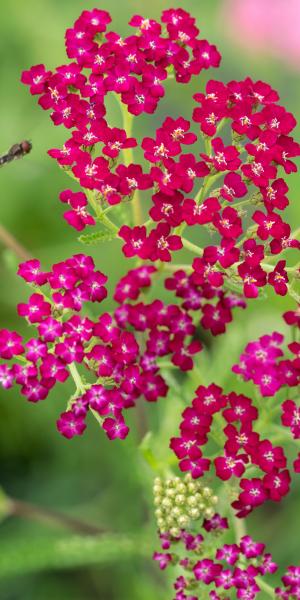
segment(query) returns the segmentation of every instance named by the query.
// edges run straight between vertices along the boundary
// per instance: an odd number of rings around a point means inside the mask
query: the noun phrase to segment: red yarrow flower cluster
[[[259,388],[260,394],[264,397],[272,397],[284,387],[293,388],[298,386],[300,382],[300,344],[296,342],[289,343],[288,348],[293,355],[293,358],[287,358],[284,354],[282,347],[284,340],[284,336],[278,332],[274,332],[270,335],[261,336],[258,340],[249,343],[240,357],[239,363],[234,365],[232,371],[242,376],[245,381],[251,380]]]
[[[221,57],[216,48],[205,40],[199,39],[199,30],[195,25],[195,20],[187,11],[180,9],[163,10],[160,22],[134,14],[128,25],[136,29],[136,33],[123,38],[115,32],[107,29],[112,19],[107,11],[96,9],[83,11],[72,27],[66,31],[66,50],[68,58],[75,62],[58,67],[54,73],[45,69],[44,65],[37,65],[22,73],[22,82],[30,87],[30,93],[42,96],[38,103],[44,108],[53,110],[52,118],[56,124],[62,122],[69,124],[76,120],[76,112],[80,112],[83,123],[90,105],[102,106],[105,95],[110,92],[118,93],[130,112],[135,115],[154,112],[160,99],[164,94],[163,82],[171,69],[178,82],[185,83],[204,69],[219,66]]]
[[[18,274],[36,289],[27,302],[18,305],[18,313],[37,329],[38,335],[25,342],[19,334],[6,329],[0,330],[0,358],[10,362],[0,365],[0,382],[4,388],[9,388],[15,383],[20,385],[22,394],[30,401],[35,402],[45,399],[56,383],[63,383],[71,374],[76,382],[77,390],[57,423],[59,431],[67,438],[82,434],[86,426],[85,421],[89,407],[95,414],[110,439],[125,437],[129,431],[124,419],[123,412],[137,403],[142,395],[149,403],[167,395],[168,387],[160,372],[160,361],[166,357],[183,372],[193,368],[193,356],[201,351],[202,346],[195,336],[196,328],[186,309],[174,304],[165,304],[159,300],[146,303],[138,300],[140,293],[151,285],[151,279],[157,270],[152,266],[145,266],[132,270],[117,283],[114,296],[117,306],[112,313],[105,312],[95,321],[81,313],[87,302],[101,303],[107,296],[105,285],[107,277],[96,269],[92,257],[80,254],[53,266],[50,272],[42,272],[39,261],[32,260],[20,265]],[[76,367],[87,370],[88,376],[95,380],[88,382],[82,381]]]
[[[191,406],[186,408],[182,414],[183,419],[180,425],[180,436],[171,439],[170,446],[179,459],[179,467],[182,472],[190,472],[195,479],[203,476],[211,468],[212,460],[206,457],[203,450],[207,444],[217,440],[222,445],[223,449],[213,461],[216,475],[221,481],[235,480],[239,482],[240,490],[239,497],[231,504],[237,512],[237,517],[244,517],[268,500],[279,502],[289,492],[291,477],[287,465],[287,460],[283,448],[275,445],[268,439],[263,439],[254,428],[254,424],[260,416],[260,410],[249,397],[233,392],[225,394],[219,386],[213,384],[207,387],[201,386],[196,390],[196,395]],[[284,411],[283,423],[287,425],[296,423],[296,409],[293,402],[289,401],[283,405]],[[251,464],[255,468],[256,477],[247,478],[247,469]]]
[[[66,31],[66,46],[68,57],[75,61],[49,72],[40,64],[22,73],[22,81],[29,86],[32,94],[40,95],[39,104],[50,111],[55,125],[62,124],[73,133],[61,149],[53,149],[48,152],[76,178],[87,193],[65,190],[59,197],[72,208],[63,215],[70,225],[79,231],[94,224],[106,209],[121,203],[136,202],[137,193],[149,190],[151,201],[148,224],[114,226],[124,243],[123,250],[126,257],[138,257],[144,260],[170,262],[174,251],[180,250],[184,244],[181,235],[186,226],[201,225],[216,236],[212,244],[203,248],[193,267],[196,274],[201,273],[204,280],[217,290],[238,286],[246,297],[255,298],[266,285],[272,286],[278,295],[287,294],[290,277],[284,258],[270,268],[265,266],[266,257],[283,253],[288,248],[300,248],[300,242],[292,237],[290,227],[279,214],[288,206],[286,176],[297,170],[293,159],[300,155],[300,146],[291,135],[296,123],[292,114],[278,104],[279,96],[267,83],[247,79],[225,83],[209,80],[204,91],[193,96],[199,105],[193,110],[192,120],[198,127],[198,133],[191,130],[191,121],[181,116],[175,118],[168,116],[152,137],[146,137],[139,142],[123,129],[109,126],[106,120],[105,96],[110,92],[116,94],[124,110],[136,116],[144,112],[153,113],[164,93],[163,81],[172,74],[178,82],[186,83],[204,68],[219,66],[220,56],[215,47],[197,37],[199,32],[191,15],[182,9],[163,10],[160,22],[135,15],[129,23],[139,31],[124,39],[107,28],[111,20],[109,13],[96,9],[82,13],[72,28]],[[142,147],[147,168],[135,163],[127,152],[136,146]],[[199,144],[204,136],[206,150],[199,153]],[[233,140],[228,144],[228,132]],[[224,126],[226,135],[220,137]]]
[[[222,290],[215,286],[217,274],[212,270],[204,270],[197,261],[201,259],[195,259],[194,264],[195,272],[189,276],[183,269],[176,270],[173,275],[165,279],[165,286],[167,290],[174,292],[177,298],[182,299],[182,306],[187,310],[196,313],[197,317],[200,311],[201,316],[200,323],[204,330],[209,330],[215,336],[224,333],[228,324],[233,320],[233,309],[237,307],[246,308],[246,303],[240,295],[226,290]]]
[[[178,537],[174,537],[170,533],[160,534],[160,538],[162,551],[153,553],[153,558],[162,570],[172,566],[180,567],[182,572],[176,579],[173,586],[175,591],[174,600],[197,600],[203,597],[203,586],[209,586],[208,597],[214,600],[229,600],[234,592],[236,598],[247,600],[253,600],[261,593],[264,577],[272,575],[278,570],[278,566],[270,553],[266,552],[265,544],[255,541],[248,535],[243,536],[238,543],[228,544],[221,543],[220,536],[225,534],[229,527],[227,519],[222,518],[219,514],[215,514],[211,519],[207,519],[202,523],[201,533],[192,533],[184,528]],[[300,571],[298,567],[290,566],[282,579],[285,588],[276,588],[275,592],[279,598],[298,597]]]

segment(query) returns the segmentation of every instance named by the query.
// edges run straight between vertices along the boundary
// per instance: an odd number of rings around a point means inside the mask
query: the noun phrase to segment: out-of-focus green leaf
[[[128,536],[111,534],[97,537],[93,536],[75,536],[55,538],[23,538],[19,540],[8,540],[1,543],[0,570],[0,578],[9,577],[46,570],[70,569],[83,566],[108,564],[120,561],[129,561],[134,557],[151,557],[151,548],[143,536]]]
[[[144,437],[139,447],[142,454],[145,460],[151,468],[155,471],[159,471],[161,467],[160,463],[159,462],[153,452],[152,445],[152,440],[153,436],[152,432],[149,431]]]
[[[9,499],[2,488],[0,488],[0,522],[7,517],[10,513],[10,504]]]

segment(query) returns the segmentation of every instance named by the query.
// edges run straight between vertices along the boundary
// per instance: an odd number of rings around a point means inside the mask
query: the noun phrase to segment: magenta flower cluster
[[[220,274],[211,274],[207,280],[204,269],[201,273],[199,268],[197,272],[188,275],[184,269],[176,270],[174,274],[165,280],[165,288],[175,292],[176,297],[183,300],[182,306],[188,310],[193,311],[202,315],[200,321],[202,328],[210,331],[214,336],[225,333],[227,324],[231,322],[233,317],[232,312],[235,307],[246,308],[246,303],[241,295],[225,289],[218,289],[214,283],[217,277],[221,277]],[[198,258],[193,262],[197,264]]]
[[[8,388],[15,383],[21,386],[21,392],[29,401],[36,402],[45,398],[56,383],[63,383],[78,366],[85,367],[95,381],[82,383],[69,403],[68,408],[61,416],[57,423],[59,431],[67,438],[82,434],[86,426],[85,421],[89,407],[94,411],[110,439],[125,437],[129,431],[122,414],[125,410],[134,406],[142,395],[149,403],[167,395],[168,387],[160,372],[160,362],[163,357],[169,357],[171,362],[184,372],[193,368],[193,355],[201,351],[202,347],[198,339],[193,339],[196,329],[192,319],[185,308],[174,304],[165,304],[159,300],[151,302],[134,302],[151,284],[151,278],[157,270],[152,266],[143,266],[130,271],[117,283],[114,298],[118,305],[113,313],[103,312],[96,321],[81,313],[86,303],[101,303],[107,296],[105,285],[107,277],[96,269],[92,258],[80,253],[63,262],[53,265],[51,272],[41,272],[39,260],[31,260],[21,264],[19,268],[19,275],[38,290],[33,293],[27,303],[18,304],[18,312],[29,324],[36,327],[38,335],[25,342],[18,333],[6,330],[0,330],[0,357],[9,361],[0,366],[0,380],[3,387]]]
[[[286,358],[281,347],[284,341],[284,336],[277,332],[275,332],[270,335],[264,335],[256,341],[249,343],[240,357],[240,362],[232,367],[232,371],[242,376],[245,381],[252,381],[259,389],[260,394],[264,397],[273,397],[279,391],[286,386],[293,388],[298,386],[300,381],[300,344],[297,342],[288,343],[288,348],[293,356],[293,358]]]
[[[182,233],[186,226],[202,225],[218,237],[213,244],[199,250],[200,257],[193,262],[194,275],[218,290],[229,284],[234,274],[246,297],[256,298],[261,287],[270,284],[279,296],[287,293],[289,277],[284,258],[271,267],[264,264],[267,254],[278,255],[289,247],[300,248],[300,243],[292,237],[290,227],[279,214],[288,206],[286,181],[277,175],[280,168],[286,175],[297,170],[292,158],[300,155],[300,146],[290,135],[296,124],[294,116],[278,104],[279,96],[267,83],[247,79],[226,84],[212,80],[207,83],[206,92],[195,94],[195,101],[201,105],[193,110],[192,120],[200,126],[200,135],[190,130],[191,122],[182,117],[167,117],[153,138],[145,137],[140,143],[121,129],[109,127],[104,117],[106,113],[105,100],[107,94],[112,91],[126,111],[136,116],[144,112],[153,113],[165,91],[161,83],[168,77],[175,77],[178,82],[187,83],[192,75],[198,75],[202,69],[219,65],[220,56],[215,47],[197,37],[199,32],[192,17],[180,8],[162,12],[161,23],[134,15],[129,24],[138,28],[137,34],[123,39],[114,32],[106,32],[110,19],[109,13],[96,10],[83,12],[72,28],[66,31],[67,56],[76,61],[57,67],[55,72],[47,71],[42,64],[22,73],[22,81],[29,86],[31,93],[40,95],[39,104],[45,109],[50,109],[52,121],[74,131],[61,150],[53,149],[48,152],[64,166],[88,193],[67,191],[61,192],[60,199],[71,207],[63,216],[78,231],[97,222],[88,209],[88,203],[95,207],[89,196],[91,190],[96,196],[96,209],[106,210],[117,204],[135,200],[139,191],[152,190],[148,224],[115,226],[124,242],[123,249],[125,256],[157,261],[170,261],[173,252],[181,249],[184,244]],[[141,165],[133,163],[131,154],[125,154],[135,146],[141,146],[148,170]],[[183,151],[190,146],[196,147],[194,153]],[[199,151],[199,144],[204,139],[204,152]],[[195,189],[195,198],[184,197]],[[232,137],[232,144],[227,144],[228,131]],[[202,190],[198,192],[199,179],[203,181]],[[224,127],[226,134],[222,140],[220,133]],[[125,161],[120,160],[122,151]]]
[[[135,117],[155,112],[171,80],[186,84],[204,69],[219,66],[221,57],[216,47],[200,37],[193,17],[183,9],[163,10],[160,22],[134,14],[129,23],[136,31],[124,38],[109,29],[110,14],[100,9],[84,10],[65,37],[68,62],[50,72],[42,63],[22,72],[21,78],[56,125],[63,125],[69,132],[63,147],[49,149],[49,154],[80,189],[64,189],[59,196],[66,208],[64,220],[81,234],[79,241],[86,244],[116,239],[126,259],[135,259],[134,266],[118,282],[113,293],[114,309],[99,312],[95,306],[107,299],[106,276],[96,268],[92,258],[79,253],[43,272],[37,259],[20,264],[19,275],[34,289],[28,301],[18,305],[18,312],[38,334],[25,341],[19,333],[5,329],[0,330],[0,382],[5,389],[17,383],[22,393],[31,403],[44,399],[57,383],[64,383],[71,374],[77,388],[57,421],[58,431],[68,439],[82,434],[90,411],[110,439],[125,438],[129,430],[124,413],[144,400],[154,402],[167,396],[168,385],[181,384],[202,349],[200,327],[215,336],[224,333],[233,316],[233,308],[246,308],[246,299],[255,299],[271,288],[279,296],[289,295],[298,303],[299,264],[290,267],[286,257],[300,250],[299,230],[292,231],[283,214],[289,203],[286,176],[297,171],[294,159],[300,155],[300,145],[292,136],[297,120],[279,103],[279,94],[267,83],[250,79],[225,83],[209,79],[204,90],[195,94],[192,115],[168,115],[151,135],[138,139],[132,126]],[[283,314],[293,336],[285,349],[283,334],[274,331],[248,343],[233,371],[256,390],[251,396],[224,390],[215,383],[197,387],[193,401],[183,410],[179,436],[170,438],[170,447],[179,460],[179,469],[195,478],[203,477],[213,465],[217,480],[231,484],[231,505],[240,519],[269,500],[278,502],[290,492],[291,470],[282,441],[300,440],[300,408],[294,393],[300,381],[300,307]],[[228,521],[217,513],[203,522],[203,534],[182,530],[178,538],[161,533],[162,551],[154,554],[162,570],[172,563],[185,569],[174,584],[176,600],[196,600],[206,594],[213,600],[226,600],[235,592],[237,598],[252,600],[267,586],[263,578],[278,568],[264,546],[245,534],[233,544],[219,544],[221,532],[228,528]],[[274,598],[300,598],[300,567],[291,566],[282,578],[283,587],[270,591]],[[201,500],[185,495],[185,487],[181,494],[169,489],[172,499],[164,497],[164,515],[173,501],[175,516]],[[117,102],[123,117],[122,127],[112,127],[107,118],[108,101]],[[156,297],[158,279],[172,299],[169,304]],[[187,264],[174,265],[174,252],[193,254]],[[172,366],[182,371],[179,381],[163,372]],[[300,473],[300,453],[293,459],[294,472]]]
[[[193,478],[202,477],[214,462],[216,476],[223,481],[233,479],[239,482],[240,490],[239,497],[231,503],[238,517],[245,517],[255,508],[268,500],[279,502],[289,492],[291,479],[283,447],[274,445],[268,438],[264,439],[255,429],[255,424],[260,424],[266,417],[265,396],[273,396],[282,388],[298,388],[300,381],[299,343],[294,342],[287,347],[297,356],[294,360],[284,359],[281,347],[284,337],[276,332],[271,335],[262,336],[258,341],[249,343],[241,357],[241,364],[233,366],[233,372],[242,373],[244,380],[252,379],[259,386],[263,397],[257,402],[246,396],[232,392],[226,395],[219,386],[212,384],[208,387],[200,386],[197,390],[191,405],[183,411],[179,437],[171,439],[170,446],[178,458],[181,471],[190,472]],[[288,399],[282,405],[275,403],[267,408],[269,414],[266,423],[282,409],[282,424],[290,429],[294,439],[300,439],[300,408],[294,400]],[[213,460],[203,454],[203,448],[211,447],[212,442],[223,449]],[[248,478],[244,476],[250,468],[255,470],[255,477]],[[294,464],[294,470],[299,473],[300,455]]]
[[[201,531],[205,534],[195,534],[183,529],[178,537],[174,537],[169,534],[160,534],[161,547],[163,551],[155,552],[153,557],[163,571],[170,566],[181,567],[184,574],[178,576],[174,584],[175,594],[174,600],[197,600],[203,597],[203,586],[209,586],[208,597],[212,600],[230,600],[235,592],[235,598],[246,600],[254,600],[262,590],[264,576],[272,575],[278,570],[278,566],[274,561],[270,553],[265,552],[265,544],[255,541],[248,535],[243,536],[238,543],[230,544],[220,544],[220,537],[229,527],[227,520],[216,513],[211,519],[204,520]],[[283,588],[275,588],[276,598],[298,598],[300,593],[300,571],[299,567],[290,566],[282,578]],[[211,545],[217,545],[213,559],[205,557],[211,555]]]
[[[138,31],[124,39],[114,31],[106,31],[111,19],[108,12],[97,9],[83,11],[74,24],[73,28],[67,29],[65,39],[67,56],[75,63],[58,67],[55,73],[45,70],[44,65],[38,65],[22,75],[23,82],[30,86],[31,93],[41,95],[39,102],[44,109],[55,108],[55,114],[52,118],[55,124],[63,123],[68,127],[75,123],[78,112],[82,115],[82,125],[87,123],[85,111],[91,98],[100,112],[98,117],[104,114],[101,108],[105,95],[109,92],[116,92],[122,96],[122,100],[132,114],[153,113],[160,99],[164,94],[163,83],[171,67],[179,83],[187,83],[193,76],[210,67],[218,67],[221,59],[216,47],[199,38],[199,30],[190,14],[180,8],[164,10],[161,16],[161,23],[135,14],[128,24]],[[81,91],[82,97],[89,99],[80,103],[75,95],[75,91]],[[82,74],[81,70],[89,70],[89,78]],[[68,90],[72,86],[73,96]]]

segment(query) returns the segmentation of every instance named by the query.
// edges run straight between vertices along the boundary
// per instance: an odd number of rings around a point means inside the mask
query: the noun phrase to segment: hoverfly
[[[32,144],[27,140],[23,140],[23,141],[17,144],[15,144],[9,149],[7,153],[1,156],[0,157],[0,166],[2,166],[16,159],[18,159],[24,156],[30,152],[32,148]]]

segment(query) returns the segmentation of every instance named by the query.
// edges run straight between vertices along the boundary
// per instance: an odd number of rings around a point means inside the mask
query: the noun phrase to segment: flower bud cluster
[[[156,478],[154,482],[153,492],[154,496],[155,513],[159,530],[162,534],[168,532],[174,537],[179,536],[181,529],[187,529],[191,524],[191,522],[197,520],[202,517],[209,518],[213,516],[218,499],[210,488],[197,481],[193,481],[191,476],[188,473],[183,479],[178,477],[170,478],[165,480],[161,478]]]

